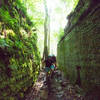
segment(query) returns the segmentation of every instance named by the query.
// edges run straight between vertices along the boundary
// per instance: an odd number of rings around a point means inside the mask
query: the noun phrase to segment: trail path
[[[63,77],[61,72],[58,70],[56,70],[53,77],[50,81],[50,86],[48,91],[48,86],[44,84],[44,82],[46,78],[45,72],[41,71],[43,72],[40,72],[40,74],[38,80],[33,87],[25,97],[25,100],[84,100],[82,96],[81,96],[79,92],[83,91],[77,86],[77,87],[70,84],[70,82]]]

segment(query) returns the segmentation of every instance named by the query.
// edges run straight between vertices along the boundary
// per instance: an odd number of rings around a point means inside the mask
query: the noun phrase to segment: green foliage
[[[1,21],[5,23],[8,27],[8,28],[12,28],[16,26],[15,25],[17,22],[17,20],[11,17],[8,11],[6,10],[2,7],[1,9],[0,7],[0,17]]]
[[[8,6],[4,4],[2,6],[0,9],[0,21],[4,23],[5,27],[8,28],[12,29],[17,33],[19,33],[18,28],[22,26],[27,32],[34,26],[34,24],[31,20],[27,14],[27,9],[26,9],[24,4],[19,0],[16,0],[12,2],[7,2],[10,4]]]
[[[79,1],[80,0],[74,0],[74,4],[73,8],[75,8],[77,5]]]
[[[66,3],[66,4],[68,8],[72,8],[72,12],[74,10],[77,5],[79,1],[80,0],[60,0],[65,3]]]
[[[68,15],[69,14],[72,12],[73,12],[73,11],[77,5],[79,1],[80,0],[59,0],[62,2],[66,5],[68,5],[65,7],[68,7],[66,8],[70,10],[71,9],[71,12],[69,11]],[[58,42],[64,35],[64,31],[65,30],[61,29],[59,31],[58,38]],[[58,13],[62,11],[59,10],[62,10],[57,8],[56,10]],[[72,23],[72,22],[71,21],[71,23]]]
[[[27,11],[25,10],[27,10],[25,6],[21,1],[22,0],[17,0],[14,2],[17,7],[17,9],[21,10],[25,16],[27,15]]]
[[[3,2],[2,6],[0,9],[0,34],[0,74],[1,72],[0,79],[0,100],[8,100],[9,98],[13,100],[16,100],[17,98],[21,98],[23,97],[23,93],[26,89],[32,85],[32,83],[36,81],[38,76],[39,71],[40,59],[40,54],[37,45],[37,32],[33,30],[36,30],[35,26],[36,28],[35,22],[34,24],[32,20],[27,14],[27,10],[24,4],[21,1],[23,0],[10,0],[6,2]],[[4,37],[4,34],[3,29],[7,30],[6,31],[7,37]],[[25,33],[24,33],[20,31],[22,28]],[[4,91],[1,93],[2,89]],[[30,31],[30,36],[29,34]],[[5,90],[6,87],[6,92]],[[5,99],[4,97],[5,95]]]
[[[33,0],[35,1],[31,0],[23,0],[24,3],[27,8],[27,13],[29,14],[29,18],[35,23],[37,27],[41,25],[43,25],[44,21],[44,15],[42,14],[44,14],[41,8],[42,8],[42,5],[43,1],[41,0]]]
[[[6,43],[5,39],[0,39],[0,47],[5,48],[3,47],[10,46]]]
[[[65,30],[61,29],[59,31],[58,38],[58,42],[64,35],[64,31]]]

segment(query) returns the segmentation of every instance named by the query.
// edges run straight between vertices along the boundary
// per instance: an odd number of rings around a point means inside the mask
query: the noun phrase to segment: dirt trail
[[[25,100],[84,100],[82,94],[81,96],[79,92],[80,92],[83,90],[81,89],[77,86],[74,87],[74,86],[70,84],[70,82],[63,77],[61,72],[58,70],[56,70],[53,76],[54,77],[50,79],[49,89],[48,91],[48,86],[44,84],[46,79],[46,77],[45,72],[42,71],[39,76],[38,80],[30,91],[25,97]]]

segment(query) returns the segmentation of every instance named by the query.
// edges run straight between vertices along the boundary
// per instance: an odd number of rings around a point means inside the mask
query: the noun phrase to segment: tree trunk
[[[50,14],[48,20],[49,20],[48,23],[48,55],[50,52]]]
[[[45,15],[44,28],[44,47],[43,58],[46,59],[48,55],[48,26],[49,20],[48,11],[47,4],[46,0],[44,0],[44,5],[45,11]]]

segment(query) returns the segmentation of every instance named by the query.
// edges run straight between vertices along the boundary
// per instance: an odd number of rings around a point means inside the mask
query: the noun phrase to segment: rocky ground
[[[33,87],[25,97],[25,99],[23,100],[84,100],[82,95],[79,94],[82,92],[82,88],[81,90],[78,86],[72,86],[74,85],[70,84],[70,82],[63,77],[61,72],[58,70],[56,70],[53,76],[54,77],[50,79],[50,83],[48,88],[48,85],[45,84],[46,76],[44,72],[43,71],[40,73],[38,81],[37,81]]]

